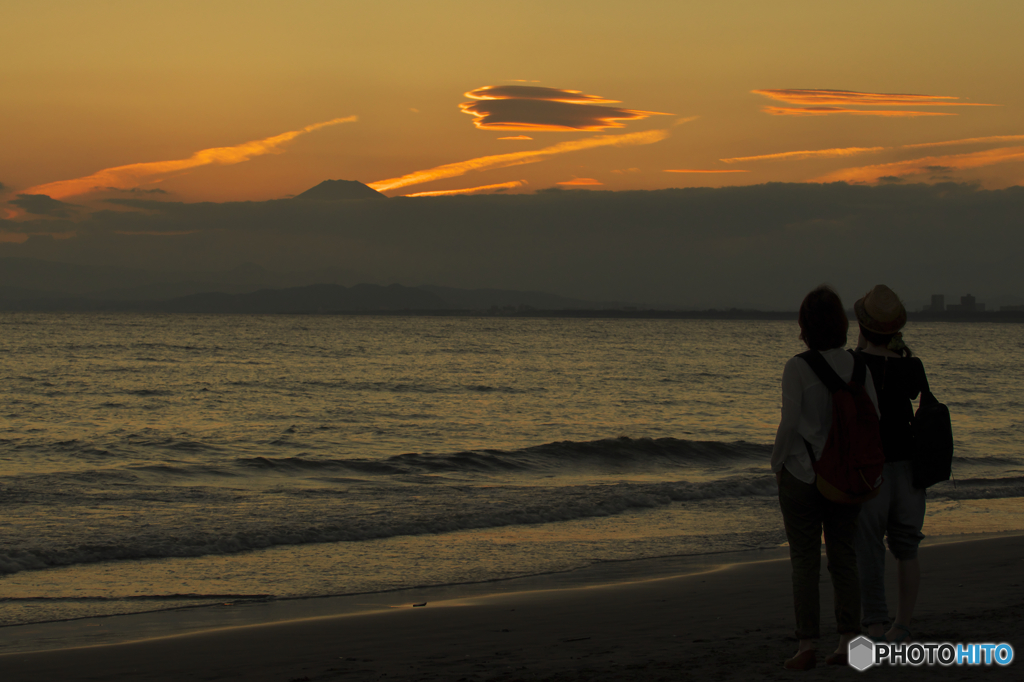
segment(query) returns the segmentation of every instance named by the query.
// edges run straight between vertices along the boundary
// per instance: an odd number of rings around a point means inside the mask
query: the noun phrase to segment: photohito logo
[[[849,665],[859,671],[863,671],[874,665],[939,665],[943,666],[960,665],[992,665],[1007,666],[1013,661],[1014,651],[1011,645],[1004,643],[963,644],[959,643],[876,643],[864,636],[859,636],[849,644],[848,653]]]

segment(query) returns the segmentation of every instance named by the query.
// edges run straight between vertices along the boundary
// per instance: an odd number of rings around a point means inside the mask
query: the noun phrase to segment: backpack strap
[[[854,366],[853,373],[851,377],[851,381],[859,385],[863,386],[865,382],[867,369],[867,364],[860,351],[854,350],[848,350],[854,360]]]
[[[828,389],[831,394],[841,390],[850,391],[849,387],[828,363],[818,350],[809,350],[797,355],[809,365],[816,375]],[[863,362],[854,355],[854,372],[851,381],[855,381],[862,385],[865,377],[865,367]]]

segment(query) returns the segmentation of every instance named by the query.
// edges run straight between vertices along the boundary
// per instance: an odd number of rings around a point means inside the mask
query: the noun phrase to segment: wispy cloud
[[[824,106],[806,107],[775,107],[767,106],[762,108],[763,112],[778,116],[821,116],[841,114],[848,115],[894,117],[952,116],[957,115],[949,112],[927,112],[907,110],[866,110]]]
[[[402,195],[408,197],[431,197],[461,195],[500,191],[519,187],[529,183],[524,180],[520,181],[513,181],[488,185],[460,189],[431,191]]]
[[[710,174],[733,173],[743,173],[750,172],[749,170],[731,169],[667,169],[662,172],[675,173],[687,173]]]
[[[944,106],[999,106],[991,104],[959,101],[959,97],[947,96],[887,93],[871,93],[826,89],[758,89],[750,92],[793,106],[789,107],[766,106],[761,110],[772,115],[805,116],[821,116],[838,114],[901,117],[911,117],[945,115],[955,115],[947,112],[930,112],[876,109],[879,107],[906,106]],[[870,107],[868,109],[851,107]]]
[[[886,178],[901,178],[905,176],[970,169],[1008,162],[1024,160],[1024,146],[1018,147],[1002,147],[978,152],[941,156],[932,156],[890,163],[844,169],[825,175],[811,181],[824,183],[831,182],[874,183]]]
[[[1024,135],[1002,135],[1000,136],[992,136],[961,139],[928,143],[906,144],[901,147],[905,149],[933,147],[950,146],[999,142],[1007,142],[1024,140]]]
[[[960,102],[958,97],[927,95],[880,93],[869,93],[840,90],[818,89],[759,89],[751,92],[789,104],[808,106],[835,105],[846,106],[995,106],[997,105],[969,102]]]
[[[220,147],[201,150],[186,159],[138,163],[105,169],[84,177],[44,184],[25,190],[23,194],[46,195],[56,199],[82,194],[98,189],[130,189],[146,182],[158,182],[168,177],[194,168],[213,164],[228,165],[244,162],[254,157],[272,153],[280,153],[281,146],[299,136],[326,127],[357,120],[356,115],[312,124],[297,130],[285,132],[274,136],[229,147]]]
[[[478,128],[488,130],[588,131],[594,131],[624,127],[624,122],[643,119],[653,115],[669,115],[664,113],[611,107],[602,105],[619,103],[619,101],[577,91],[535,86],[485,86],[464,94],[476,101],[459,104],[463,112],[474,116],[474,125]]]
[[[837,148],[818,150],[811,150],[784,152],[772,154],[742,157],[723,158],[719,160],[725,163],[771,160],[794,160],[812,158],[827,158],[844,157],[877,152],[887,149],[886,147],[873,147],[867,148],[852,147],[848,148]]]
[[[867,154],[896,149],[910,149],[977,144],[1018,141],[1024,140],[1024,135],[1003,135],[971,138],[925,143],[907,144],[896,147],[857,147],[794,151],[752,156],[725,158],[719,160],[725,163],[730,163],[757,161],[790,160],[797,160],[813,158],[839,158]]]
[[[499,140],[531,140],[534,138],[524,135],[519,135],[517,136],[511,136],[496,138]]]
[[[603,186],[604,183],[592,178],[573,178],[575,179],[554,183],[561,186],[581,187],[582,186]]]
[[[381,192],[452,177],[457,177],[471,171],[480,171],[538,162],[550,156],[604,146],[627,146],[652,144],[667,138],[670,134],[665,130],[653,130],[642,132],[619,135],[605,135],[564,142],[537,150],[486,156],[418,171],[399,177],[369,183],[370,187]]]

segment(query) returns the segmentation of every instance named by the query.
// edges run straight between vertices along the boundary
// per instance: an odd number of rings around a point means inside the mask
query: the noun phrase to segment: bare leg
[[[909,628],[918,596],[920,584],[920,569],[919,558],[897,561],[899,597],[897,613],[894,622]],[[885,635],[890,639],[903,635],[903,631],[893,627]]]
[[[816,649],[815,640],[811,639],[800,639],[797,654],[803,653],[804,651]]]

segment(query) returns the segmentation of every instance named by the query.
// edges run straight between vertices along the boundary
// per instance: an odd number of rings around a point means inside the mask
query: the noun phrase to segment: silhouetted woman
[[[790,550],[798,652],[783,665],[788,669],[805,670],[816,666],[815,640],[820,636],[819,582],[821,537],[824,530],[828,567],[834,591],[835,616],[839,638],[838,648],[824,660],[830,664],[846,664],[849,641],[859,635],[861,607],[855,543],[859,505],[841,504],[826,499],[818,490],[808,446],[819,456],[826,442],[832,420],[830,392],[803,358],[793,357],[785,365],[782,380],[782,415],[772,454],[772,468],[778,483],[779,499]],[[850,381],[854,368],[854,358],[845,348],[849,324],[841,300],[834,290],[823,285],[810,292],[802,302],[799,313],[801,338],[809,349],[818,351],[844,382]],[[877,406],[872,382],[865,377],[865,389]]]
[[[878,496],[864,504],[858,522],[857,551],[863,610],[862,624],[873,639],[901,642],[910,636],[909,626],[919,591],[920,571],[917,555],[925,513],[925,491],[912,485],[911,459],[914,447],[912,429],[914,414],[912,402],[928,385],[923,365],[903,342],[901,330],[907,321],[906,310],[896,294],[885,285],[878,285],[853,305],[860,327],[858,353],[866,362],[871,371],[881,413],[880,424],[885,461],[882,485]],[[899,596],[896,617],[888,631],[884,628],[889,621],[884,582],[886,535],[889,549],[897,560]]]

